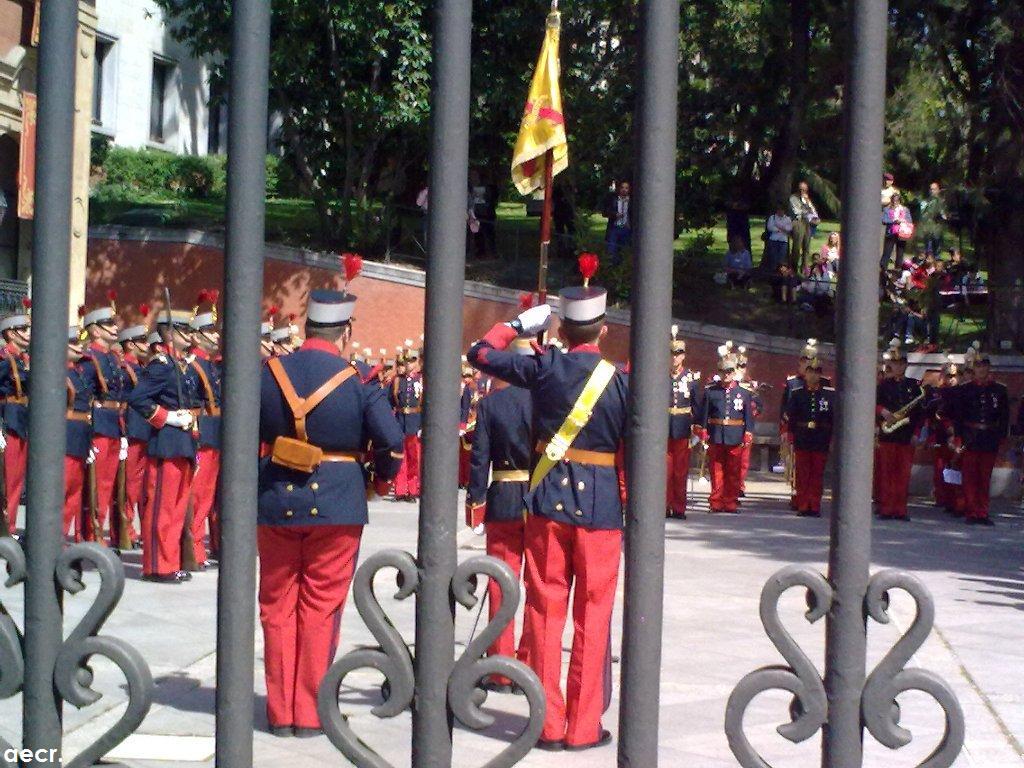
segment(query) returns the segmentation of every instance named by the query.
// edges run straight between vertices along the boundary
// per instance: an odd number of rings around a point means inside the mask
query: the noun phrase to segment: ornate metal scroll
[[[418,589],[419,579],[416,562],[410,553],[397,550],[384,550],[369,557],[356,571],[353,581],[353,597],[357,608],[367,627],[379,644],[379,649],[361,648],[342,656],[330,667],[318,690],[318,711],[323,729],[330,740],[358,768],[392,768],[394,767],[357,736],[338,707],[338,698],[341,685],[350,672],[363,668],[376,669],[386,677],[381,689],[384,701],[370,711],[379,718],[395,717],[411,705],[415,688],[414,669],[411,654],[402,637],[382,608],[373,588],[374,578],[378,572],[387,568],[396,568],[397,600],[405,600]]]
[[[777,606],[781,596],[791,587],[804,586],[807,590],[807,620],[813,623],[825,616],[833,602],[833,589],[821,574],[811,568],[799,566],[787,566],[771,577],[762,590],[760,605],[760,617],[768,637],[790,666],[775,665],[763,667],[748,674],[740,681],[730,696],[726,708],[725,728],[731,750],[743,768],[772,768],[752,747],[743,730],[743,717],[751,701],[762,692],[774,689],[787,690],[795,696],[790,708],[792,721],[776,728],[779,734],[793,743],[802,742],[815,734],[827,720],[827,700],[823,682],[814,665],[793,639],[780,620]]]
[[[0,600],[0,701],[13,696],[21,691],[24,675],[24,663],[22,634]],[[3,585],[7,588],[12,588],[23,581],[27,573],[25,556],[19,542],[15,538],[3,536],[0,540],[0,560],[6,563],[7,577]],[[4,756],[13,746],[0,737],[0,768],[16,768],[16,762],[7,761]]]
[[[870,674],[865,684],[861,701],[863,719],[870,733],[881,743],[891,749],[898,749],[910,743],[913,735],[900,725],[900,707],[896,699],[903,692],[915,689],[933,697],[945,713],[945,733],[936,748],[917,768],[946,768],[954,762],[964,743],[965,727],[963,711],[951,687],[933,672],[921,669],[906,669],[905,666],[927,638],[933,627],[935,610],[933,599],[925,586],[917,577],[905,572],[889,569],[875,574],[870,580],[865,600],[866,611],[876,622],[890,623],[888,592],[893,589],[902,589],[915,600],[916,614],[912,625]]]
[[[54,674],[55,685],[63,700],[79,709],[95,702],[103,695],[92,688],[93,672],[87,661],[93,656],[102,656],[113,662],[124,674],[128,689],[128,701],[126,711],[112,727],[68,763],[68,768],[85,768],[91,766],[132,733],[141,724],[149,710],[153,699],[154,685],[148,665],[136,649],[119,639],[98,634],[121,598],[125,581],[123,565],[112,551],[94,543],[79,543],[65,550],[58,560],[55,575],[60,586],[70,594],[76,594],[86,589],[82,577],[84,564],[90,564],[100,575],[99,591],[86,614],[66,639],[57,658]]]
[[[486,656],[487,650],[514,618],[520,601],[519,581],[506,563],[489,556],[478,556],[463,562],[457,569],[452,582],[453,593],[457,601],[471,610],[479,601],[475,593],[479,576],[486,576],[497,585],[501,593],[500,605],[496,614],[479,635],[470,642],[452,670],[448,685],[448,700],[450,708],[459,721],[471,729],[480,730],[492,726],[495,718],[481,709],[487,693],[478,684],[492,674],[508,678],[523,691],[529,703],[529,718],[523,730],[509,746],[485,764],[484,768],[511,768],[530,751],[540,737],[543,728],[546,706],[545,694],[538,677],[527,665],[513,658],[502,656]]]

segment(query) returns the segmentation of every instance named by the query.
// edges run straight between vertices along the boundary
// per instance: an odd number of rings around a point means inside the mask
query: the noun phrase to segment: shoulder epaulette
[[[822,389],[826,391],[835,391],[835,388],[831,386],[823,386]]]

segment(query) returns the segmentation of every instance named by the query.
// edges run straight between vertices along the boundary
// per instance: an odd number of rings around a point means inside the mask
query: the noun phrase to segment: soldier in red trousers
[[[146,469],[148,461],[147,444],[152,435],[152,426],[135,410],[129,407],[124,415],[125,434],[128,444],[125,462],[125,517],[133,549],[141,546],[141,540],[134,529],[134,521],[141,518]],[[119,334],[118,339],[123,351],[122,367],[129,383],[126,393],[127,398],[137,384],[150,353],[146,341],[149,331],[145,324],[125,327]],[[149,305],[143,305],[138,308],[143,319],[149,316]]]
[[[669,407],[669,439],[667,451],[667,486],[666,517],[674,519],[686,519],[687,488],[690,466],[691,446],[703,403],[703,386],[699,373],[685,369],[686,341],[678,337],[678,326],[673,325],[671,343],[671,393]]]
[[[87,466],[95,460],[96,453],[92,445],[92,415],[95,393],[95,367],[85,364],[80,326],[71,325],[68,331],[66,386],[67,392],[66,429],[66,445],[64,461],[64,499],[62,532],[66,535],[73,535],[77,542],[86,538],[87,531],[93,531],[92,540],[100,540],[95,534],[98,522],[83,515],[83,494],[85,490]]]
[[[923,418],[926,395],[919,380],[905,376],[907,361],[899,345],[894,345],[882,356],[888,366],[889,375],[878,384],[876,392],[876,411],[879,425],[878,472],[879,518],[908,520],[907,502],[914,451],[912,440]]]
[[[404,459],[394,483],[396,500],[414,501],[420,496],[421,442],[423,382],[419,367],[420,359],[419,349],[414,348],[412,340],[407,340],[403,360],[404,373],[395,376],[390,388],[391,402],[404,434]]]
[[[1001,443],[1007,436],[1009,425],[1009,398],[1006,386],[991,378],[991,359],[987,352],[979,351],[973,364],[972,380],[957,387],[952,398],[952,410],[955,431],[954,448],[960,456],[965,506],[965,523],[993,526],[989,513],[991,476]]]
[[[4,469],[4,486],[6,506],[0,513],[0,536],[13,535],[16,529],[17,515],[24,486],[27,460],[29,359],[28,354],[31,333],[30,300],[24,299],[24,312],[15,313],[0,320],[0,332],[4,343],[0,358],[0,401],[2,408],[3,427],[0,431],[0,448]]]
[[[192,536],[194,562],[199,570],[206,569],[207,553],[204,541],[208,524],[210,549],[215,552],[219,550],[218,541],[219,522],[218,483],[220,468],[221,386],[220,336],[217,327],[217,309],[218,291],[208,289],[200,294],[198,306],[206,311],[197,311],[190,323],[192,339],[190,367],[199,380],[199,400],[202,404],[197,415],[199,434],[196,471],[192,487],[193,497]]]
[[[798,516],[820,517],[825,472],[831,441],[836,404],[835,389],[821,384],[822,365],[818,359],[810,359],[804,369],[802,386],[795,388],[790,394],[787,405],[788,439],[792,440],[794,460],[796,467],[796,492]]]
[[[754,425],[752,394],[736,381],[736,358],[731,341],[718,348],[719,358],[719,378],[705,390],[701,422],[703,433],[709,445],[708,454],[712,488],[709,500],[709,511],[713,513],[737,513],[739,509],[739,497],[741,490],[743,448],[752,442]]]
[[[925,387],[928,396],[925,407],[929,439],[929,443],[932,449],[933,471],[933,493],[935,504],[955,516],[964,516],[964,501],[962,485],[953,484],[946,482],[946,470],[959,468],[959,462],[951,445],[955,432],[951,414],[952,398],[960,381],[962,367],[950,355],[942,369],[938,385]]]

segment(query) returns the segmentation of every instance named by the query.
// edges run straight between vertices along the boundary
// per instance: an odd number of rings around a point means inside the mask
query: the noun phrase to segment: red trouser
[[[872,501],[877,503],[880,499],[878,490],[880,477],[879,447],[880,443],[876,443],[873,450]]]
[[[602,732],[601,721],[610,682],[605,673],[609,662],[611,622],[621,552],[622,532],[618,530],[599,530],[567,525],[530,514],[525,525],[525,580],[527,593],[524,634],[528,644],[528,660],[545,689],[547,708],[542,737],[546,740],[563,740],[570,745],[590,744],[598,740]],[[569,592],[575,580],[573,611],[574,631],[565,698],[561,690],[562,637],[567,613]]]
[[[260,562],[259,607],[265,643],[264,649],[268,720],[271,726],[320,727],[317,705],[317,690],[333,659],[340,638],[340,622],[358,556],[362,526],[259,526],[257,543]]]
[[[3,458],[5,475],[6,510],[9,529],[9,533],[13,535],[16,529],[16,520],[21,497],[25,482],[28,444],[26,440],[11,432],[4,432],[7,443]]]
[[[708,449],[708,457],[712,489],[709,499],[710,510],[734,512],[738,510],[738,501],[741,485],[743,445],[730,446],[719,444],[711,444]]]
[[[518,580],[521,574],[524,548],[525,524],[523,520],[502,522],[489,522],[485,524],[486,536],[486,553],[509,565]],[[519,652],[516,651],[514,639],[515,620],[513,619],[489,649],[488,653],[493,656],[500,655],[512,657],[525,661],[527,644],[525,638],[521,638]],[[493,619],[500,607],[501,597],[500,589],[492,579],[488,582],[488,603],[489,619]],[[506,684],[510,681],[501,679],[499,683]]]
[[[796,477],[796,495],[797,511],[820,513],[823,492],[824,474],[828,456],[828,451],[815,451],[795,450],[794,454]]]
[[[991,478],[997,454],[993,452],[986,452],[966,450],[962,454],[962,477],[966,516],[970,519],[987,519],[989,515],[990,492]]]
[[[691,448],[689,438],[669,439],[667,454],[667,478],[666,505],[672,513],[685,513],[687,502],[687,485],[689,473]]]
[[[189,458],[162,458],[150,457],[147,468],[145,502],[142,515],[143,575],[168,575],[179,571],[181,563],[181,539],[189,500],[193,470],[193,461]]]
[[[404,439],[404,459],[394,482],[395,493],[396,497],[409,496],[420,496],[420,437],[413,435],[407,435]]]
[[[92,439],[92,447],[97,451],[94,461],[96,484],[97,511],[98,529],[101,535],[106,527],[114,499],[114,492],[119,462],[120,438],[98,435],[94,435]],[[94,541],[94,532],[91,526],[86,526],[84,537],[86,541]],[[112,544],[116,545],[116,535],[112,529],[110,533]]]
[[[933,482],[935,503],[958,515],[963,515],[965,510],[965,501],[962,485],[952,485],[945,482],[943,471],[949,467],[953,459],[953,452],[946,444],[933,447]]]
[[[207,520],[211,522],[211,549],[213,545],[213,534],[214,530],[212,518],[216,497],[220,460],[220,451],[209,447],[200,447],[198,453],[198,470],[194,476],[192,485],[193,505],[192,534],[195,563],[202,566],[206,561],[206,548],[204,544]]]
[[[137,541],[138,537],[134,529],[134,521],[137,515],[141,521],[141,515],[144,504],[145,478],[148,459],[146,441],[130,440],[129,441],[125,470],[125,493],[127,506],[126,517],[129,528],[129,533],[133,542]]]
[[[907,503],[914,450],[914,446],[907,444],[880,442],[878,448],[878,461],[877,472],[878,478],[877,489],[879,504],[879,514],[883,517],[892,517],[901,518],[907,516]]]
[[[745,484],[749,469],[751,458],[752,448],[752,444],[744,446],[741,461],[740,492],[745,492]]]
[[[467,444],[464,438],[460,440],[459,459],[459,487],[465,487],[469,486],[470,472],[471,444]]]
[[[83,528],[90,528],[83,518],[82,498],[86,472],[86,464],[84,459],[65,455],[64,460],[64,497],[63,520],[63,534],[68,535],[73,533],[77,542],[82,540]]]

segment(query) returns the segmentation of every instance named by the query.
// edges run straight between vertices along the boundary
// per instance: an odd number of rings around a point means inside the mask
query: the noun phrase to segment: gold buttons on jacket
[[[319,489],[319,485],[316,481],[310,485],[311,490],[316,491]]]
[[[318,509],[314,506],[310,511],[310,515],[314,517],[318,515]]]
[[[585,484],[582,480],[577,483],[577,490],[582,491],[585,489]]]
[[[569,480],[567,477],[563,477],[561,481],[561,485],[564,487],[569,485]]]
[[[289,483],[286,487],[286,491],[289,492],[293,492],[294,490],[294,485]]]
[[[285,513],[285,517],[287,518],[291,518],[294,514],[292,510],[286,510]]]
[[[564,505],[560,502],[555,505],[555,511],[556,511],[560,512],[564,510]]]
[[[583,511],[578,509],[575,511],[575,515],[578,517],[582,517],[584,513],[583,512]]]

